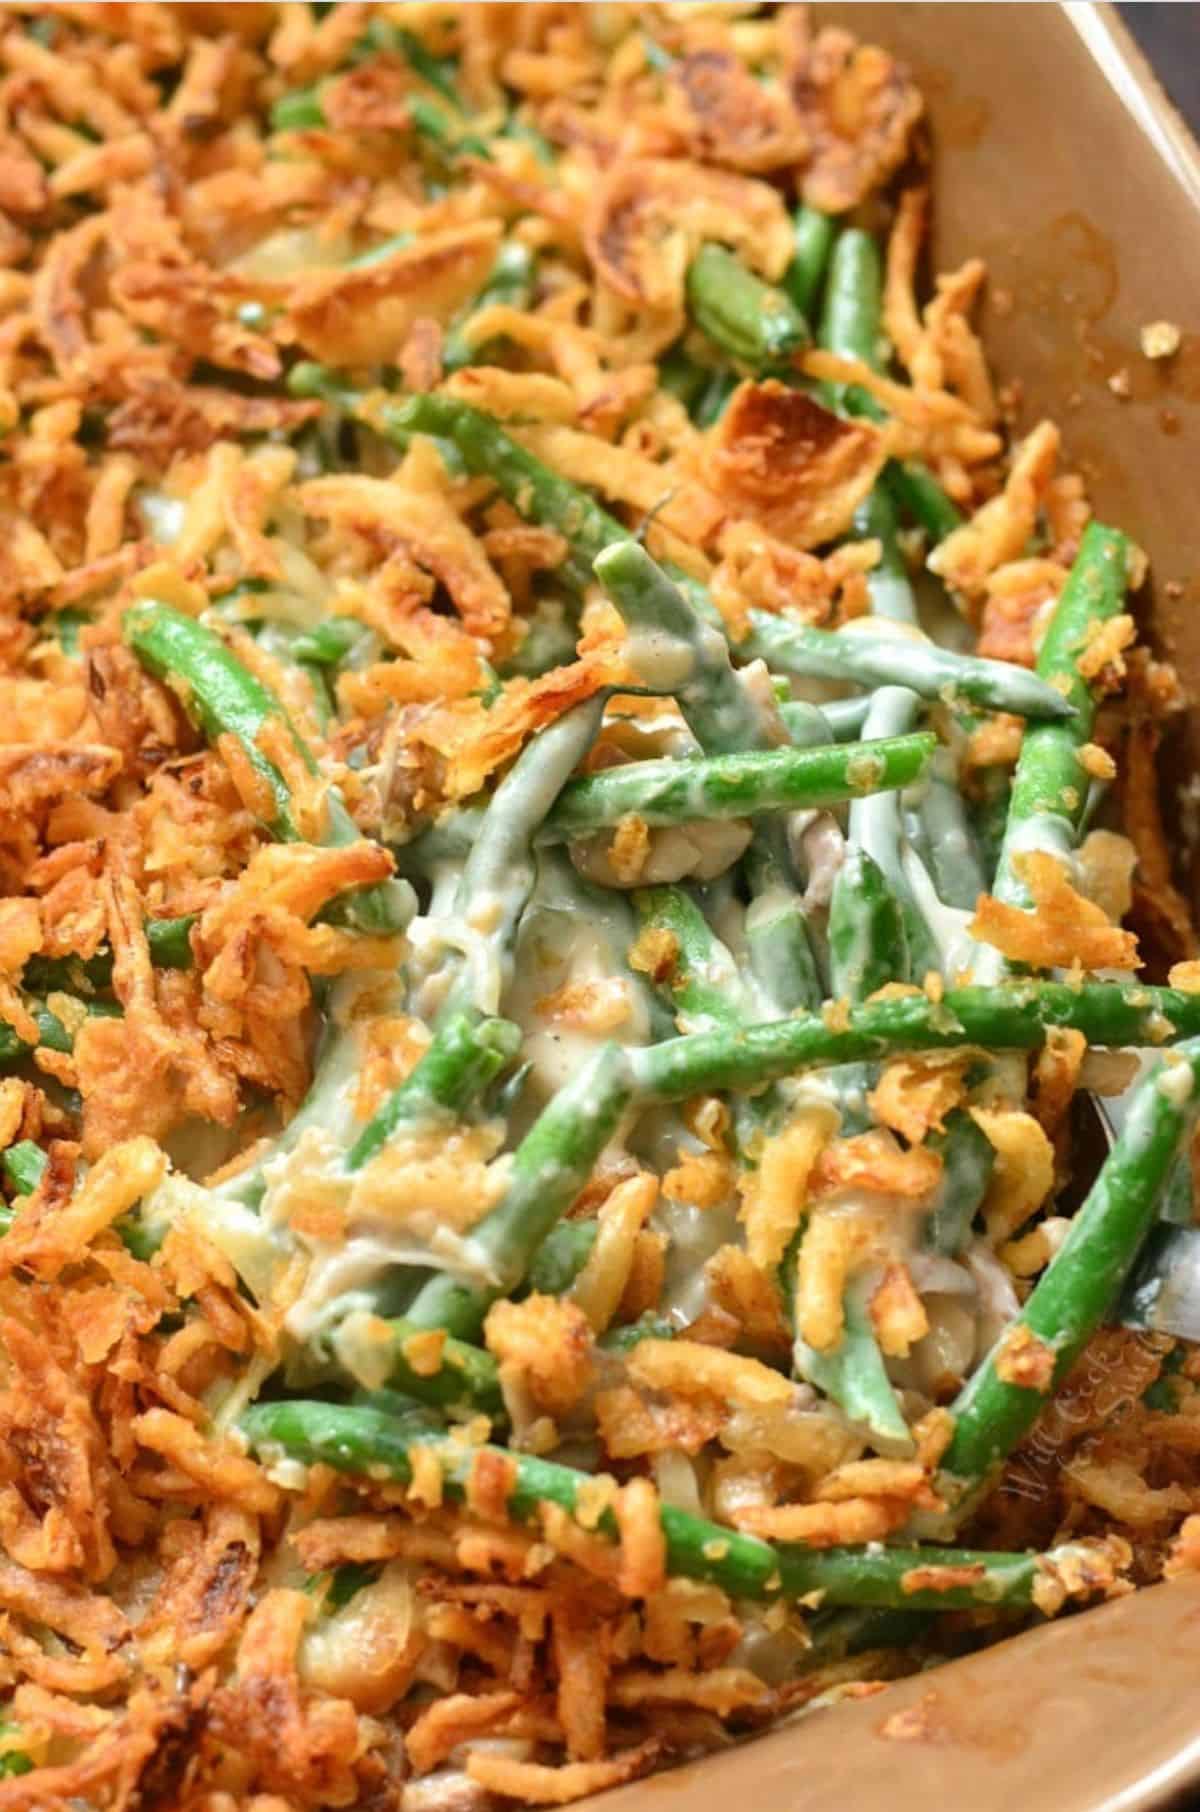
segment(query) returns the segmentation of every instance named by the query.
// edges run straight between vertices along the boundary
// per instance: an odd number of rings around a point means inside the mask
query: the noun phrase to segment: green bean
[[[561,1221],[551,1229],[533,1257],[528,1271],[527,1282],[531,1291],[541,1294],[560,1296],[565,1294],[586,1263],[596,1240],[599,1223],[594,1218]]]
[[[759,278],[725,247],[711,243],[702,246],[688,269],[686,288],[688,309],[693,323],[738,364],[754,372],[769,372],[788,368],[797,354],[811,341],[807,322],[788,294]]]
[[[673,972],[663,991],[687,1031],[736,1027],[753,1017],[736,966],[727,948],[715,935],[698,905],[686,890],[677,886],[660,886],[637,890],[634,901],[642,928],[668,932],[675,941],[676,957]]]
[[[829,1350],[818,1351],[797,1336],[794,1346],[795,1372],[835,1402],[852,1422],[868,1431],[873,1444],[892,1454],[912,1452],[912,1436],[889,1378],[872,1326],[861,1285],[850,1285],[843,1298],[844,1328],[838,1344]]]
[[[497,1361],[486,1350],[451,1337],[443,1337],[430,1363],[420,1351],[421,1343],[429,1341],[429,1332],[400,1317],[384,1321],[369,1315],[348,1315],[335,1330],[330,1343],[333,1356],[342,1371],[354,1378],[366,1372],[381,1377],[388,1387],[416,1400],[465,1417],[480,1413],[497,1422],[506,1419]]]
[[[648,674],[660,672],[706,756],[765,747],[769,728],[764,712],[732,668],[726,636],[700,615],[680,590],[635,540],[627,538],[602,550],[594,562],[595,575],[627,626]]]
[[[882,271],[879,249],[870,233],[848,226],[839,231],[830,256],[819,335],[820,346],[840,356],[861,360],[876,370],[881,369],[880,342],[880,319]],[[846,413],[879,419],[884,412],[868,393],[857,387],[837,384],[828,387],[833,406]]]
[[[621,1354],[629,1352],[644,1339],[668,1340],[676,1337],[678,1331],[674,1323],[662,1316],[648,1310],[635,1322],[611,1327],[598,1337],[597,1344],[603,1351]]]
[[[507,1188],[499,1203],[470,1231],[469,1242],[487,1283],[461,1283],[443,1272],[424,1283],[406,1313],[416,1326],[442,1329],[468,1340],[477,1334],[490,1303],[513,1292],[524,1279],[536,1250],[588,1180],[598,1157],[632,1098],[625,1054],[614,1044],[601,1046],[549,1103],[513,1154]]]
[[[460,120],[450,116],[424,95],[411,95],[408,101],[408,125],[444,156],[452,159],[465,154],[491,162],[491,152],[486,143],[476,135],[462,130]],[[287,92],[273,103],[270,112],[271,131],[323,130],[328,124],[322,100],[323,82]]]
[[[1095,698],[1076,666],[1092,625],[1106,621],[1121,611],[1132,555],[1127,537],[1092,520],[1086,527],[1072,570],[1048,626],[1037,657],[1037,675],[1044,684],[1057,684],[1075,712],[1069,724],[1029,726],[1024,737],[1013,782],[1006,830],[993,889],[997,898],[1011,904],[1028,905],[1028,895],[1015,870],[1015,858],[1022,852],[1038,848],[1065,857],[1071,854],[1090,785],[1078,753],[1091,736],[1095,713]]]
[[[643,925],[670,932],[676,944],[672,972],[661,991],[687,1032],[709,1028],[734,1034],[755,1020],[756,1000],[765,1001],[773,1017],[784,1017],[786,1012],[772,997],[773,988],[788,994],[793,984],[787,975],[771,974],[763,980],[754,970],[755,994],[744,985],[728,948],[719,940],[691,895],[681,887],[664,886],[640,891],[634,896]],[[781,1108],[777,1091],[769,1088],[748,1099],[739,1097],[732,1110],[738,1145],[744,1153],[752,1150],[756,1136]],[[781,938],[769,922],[757,945],[760,964],[770,949],[781,965],[793,960],[788,918]],[[769,914],[773,907],[769,895],[762,895],[757,905]]]
[[[352,1377],[385,1374],[386,1389],[465,1420],[482,1413],[498,1426],[508,1422],[498,1363],[486,1349],[448,1336],[433,1336],[440,1343],[428,1357],[420,1347],[430,1339],[430,1331],[417,1327],[404,1316],[383,1320],[369,1314],[351,1315],[340,1323],[330,1339],[331,1354],[341,1371]],[[596,1343],[605,1351],[624,1354],[645,1339],[674,1339],[675,1326],[665,1318],[648,1312],[635,1322],[608,1330]],[[562,1223],[562,1227],[576,1227],[587,1223]]]
[[[23,1751],[13,1748],[9,1748],[0,1753],[0,1778],[9,1778],[24,1775],[32,1771],[35,1766],[30,1756]],[[6,1717],[0,1720],[0,1734],[7,1736],[19,1730],[20,1726],[10,1719]]]
[[[793,885],[789,866],[785,866],[783,852],[764,837],[755,836],[743,861],[751,896],[744,920],[746,954],[757,993],[770,1017],[783,1017],[797,1010],[811,1010],[819,1004],[823,992],[813,948],[810,924],[802,893]]]
[[[438,57],[427,48],[416,34],[388,19],[374,18],[369,23],[360,42],[374,50],[397,53],[403,57],[415,74],[455,109],[461,111],[462,104],[455,85],[456,61],[450,57]]]
[[[841,742],[857,738],[864,725],[870,706],[870,694],[863,694],[855,697],[824,701],[818,707],[802,700],[785,699],[778,705],[779,713],[793,743],[798,746],[808,746],[832,740]]]
[[[44,1002],[35,999],[27,1002],[38,1029],[37,1046],[27,1044],[7,1022],[0,1021],[0,1069],[6,1069],[23,1062],[37,1047],[69,1055],[74,1045],[74,1031]],[[87,1017],[120,1017],[122,1009],[114,1003],[90,998],[75,1002]]]
[[[409,121],[414,130],[446,157],[452,159],[462,156],[471,156],[487,162],[492,162],[491,149],[478,135],[461,130],[461,120],[449,117],[437,106],[422,96],[411,96],[408,103]]]
[[[298,662],[314,664],[321,667],[337,667],[363,639],[367,632],[361,622],[349,617],[337,616],[323,620],[312,628],[300,632],[291,644],[290,656]]]
[[[260,680],[241,664],[213,631],[169,605],[145,601],[125,613],[124,635],[142,663],[159,678],[180,682],[185,690],[185,706],[212,742],[226,733],[235,737],[254,772],[271,793],[276,809],[267,827],[281,839],[293,840],[298,837],[290,792],[281,772],[263,753],[257,741],[265,724],[275,720],[289,728],[294,746],[311,774],[317,766],[288,721],[282,705]]]
[[[724,412],[726,406],[741,380],[736,371],[720,370],[712,374],[706,387],[696,400],[691,412],[693,421],[698,428],[705,429],[715,424]]]
[[[978,779],[979,795],[967,804],[968,818],[985,876],[993,884],[1001,853],[1007,823],[1011,790],[1010,778],[1006,770],[994,767],[979,771]]]
[[[288,91],[272,104],[269,117],[271,131],[297,131],[323,128],[326,122],[318,87],[314,85]]]
[[[938,1004],[918,994],[871,1003],[851,1011],[839,1030],[817,1016],[688,1036],[624,1053],[617,1045],[602,1046],[547,1106],[514,1154],[508,1187],[500,1202],[472,1231],[471,1243],[486,1284],[466,1284],[440,1273],[423,1286],[406,1314],[416,1323],[470,1339],[477,1331],[491,1302],[519,1286],[538,1247],[584,1185],[598,1156],[626,1109],[635,1101],[670,1100],[718,1089],[753,1089],[808,1067],[882,1058],[894,1051],[986,1044],[998,1049],[1038,1048],[1052,1024],[1076,1025],[1094,1044],[1145,1042],[1148,1026],[1168,1029],[1168,1008],[1192,1032],[1200,1031],[1200,997],[1173,990],[1086,984],[1080,988],[1044,983],[948,991]]]
[[[498,667],[501,677],[537,677],[555,667],[571,662],[575,658],[578,630],[561,601],[543,598],[536,604],[533,615],[525,619],[525,634],[517,649]]]
[[[939,898],[949,905],[965,911],[974,911],[980,895],[987,890],[987,879],[979,857],[949,749],[939,748],[929,769],[917,811],[928,851],[931,875]]]
[[[942,1173],[925,1225],[925,1241],[934,1251],[952,1257],[958,1254],[970,1237],[973,1221],[981,1206],[995,1166],[995,1149],[968,1112],[956,1109],[947,1115],[943,1131],[933,1131],[926,1140],[927,1147],[942,1159]]]
[[[91,619],[87,614],[75,607],[65,607],[52,615],[48,620],[52,624],[63,654],[71,658],[77,658],[81,655],[80,640],[80,631],[90,623]]]
[[[34,1141],[26,1139],[9,1146],[0,1156],[0,1165],[4,1170],[5,1179],[17,1195],[30,1195],[37,1188],[48,1162],[46,1154]]]
[[[864,848],[852,846],[848,849],[833,886],[828,929],[832,995],[859,1004],[890,981],[909,978],[911,970],[904,916],[901,905],[876,861]]]
[[[186,689],[184,705],[211,741],[230,734],[274,803],[267,829],[284,841],[300,837],[290,790],[281,770],[261,751],[258,738],[271,721],[281,724],[308,773],[317,773],[317,763],[273,693],[232,654],[214,631],[167,604],[146,599],[125,612],[123,635],[141,662],[159,678],[173,678]],[[386,880],[358,890],[345,908],[352,921],[365,931],[386,932],[404,929],[412,915],[412,894],[405,884]],[[324,847],[341,847],[360,841],[360,834],[335,788],[328,791]]]
[[[577,705],[543,729],[524,749],[491,797],[456,891],[454,914],[465,923],[482,927],[468,946],[466,960],[449,994],[450,1006],[468,1004],[496,1011],[511,979],[517,926],[530,898],[535,878],[534,843],[573,771],[590,748],[599,729],[608,695],[607,691]]]
[[[901,862],[902,831],[898,801],[895,795],[884,801],[862,800],[852,803],[849,818],[849,846],[833,884],[828,930],[833,995],[859,1005],[887,982],[906,979],[936,964],[936,949],[912,898]],[[824,1391],[848,1417],[868,1428],[873,1444],[891,1451],[912,1449],[907,1426],[887,1374],[860,1285],[854,1281],[843,1291],[843,1333],[835,1349],[817,1352],[798,1337],[793,1352],[797,1372]],[[916,695],[902,688],[883,687],[873,695],[863,734],[908,727],[916,716]],[[845,1129],[857,1128],[872,1079],[871,1065],[859,1065],[839,1074]],[[797,1245],[802,1248],[805,1231],[802,1227]]]
[[[922,733],[854,744],[812,749],[781,748],[738,755],[640,761],[613,768],[568,783],[537,835],[537,843],[550,843],[587,836],[635,814],[651,826],[702,820],[735,818],[782,810],[821,809],[845,800],[904,787],[921,778],[937,743],[932,734]]]
[[[991,986],[950,989],[936,1003],[922,993],[872,1001],[848,1011],[843,1022],[814,1015],[749,1027],[732,1036],[724,1032],[699,1033],[628,1053],[633,1089],[641,1101],[681,1099],[702,1092],[751,1089],[810,1068],[879,1060],[901,1052],[979,1047],[995,1050],[1037,1050],[1055,1026],[1081,1030],[1090,1045],[1125,1047],[1200,1035],[1200,996],[1162,987],[1087,981],[1076,988],[1065,983],[1014,981]]]
[[[863,1652],[896,1648],[911,1651],[929,1638],[933,1619],[930,1612],[883,1608],[831,1608],[817,1613],[806,1624],[811,1647],[806,1652],[803,1665],[806,1672]]]
[[[555,948],[565,948],[580,921],[586,924],[590,934],[600,942],[609,972],[621,976],[636,1014],[636,1024],[645,1030],[647,1043],[675,1034],[674,1014],[665,1006],[646,975],[630,967],[628,957],[637,935],[637,917],[629,898],[623,891],[590,883],[578,872],[564,848],[542,850],[538,854],[538,879],[535,894],[522,920],[522,935],[528,928],[536,942],[539,936],[541,915],[557,915],[562,930],[551,938]],[[638,1042],[634,1024],[626,1030],[627,1043]]]
[[[1029,1606],[1043,1574],[1085,1557],[1088,1551],[1067,1543],[1043,1556],[941,1548],[835,1548],[815,1551],[792,1544],[773,1545],[665,1504],[659,1507],[669,1573],[715,1584],[735,1598],[756,1599],[818,1597],[822,1603],[940,1610]],[[591,1485],[592,1475],[524,1453],[470,1445],[443,1433],[423,1415],[400,1417],[367,1405],[342,1406],[313,1401],[292,1400],[256,1404],[241,1416],[241,1429],[252,1449],[268,1461],[276,1453],[352,1475],[410,1482],[415,1448],[432,1453],[440,1465],[447,1497],[464,1497],[477,1456],[508,1468],[507,1511],[519,1521],[536,1518],[542,1504],[554,1504],[572,1514]],[[611,1540],[618,1534],[614,1512],[606,1507],[598,1518],[596,1529]],[[946,1568],[945,1586],[922,1582],[929,1566]],[[905,1581],[920,1568],[922,1580]]]
[[[36,1190],[47,1167],[48,1157],[41,1147],[29,1140],[22,1140],[0,1153],[0,1166],[7,1182],[17,1196],[30,1195]],[[161,1237],[148,1235],[136,1219],[129,1215],[123,1215],[113,1224],[114,1230],[134,1257],[147,1261],[161,1243]],[[14,1210],[9,1206],[0,1207],[0,1234],[7,1232],[12,1224]]]
[[[893,972],[892,980],[921,980],[929,970],[942,968],[941,953],[932,927],[918,906],[903,860],[904,832],[899,794],[863,798],[852,803],[849,816],[850,843],[871,857],[897,903],[904,922],[905,938],[896,955],[906,957],[910,968]],[[865,737],[892,735],[909,731],[916,721],[919,700],[909,688],[885,685],[875,692],[864,728]]]
[[[345,1158],[346,1169],[351,1172],[361,1169],[377,1155],[402,1126],[453,1125],[519,1051],[521,1040],[519,1029],[503,1020],[486,1018],[475,1010],[456,1012],[442,1020],[432,1042],[408,1077],[389,1095],[362,1130]]]
[[[364,395],[345,386],[332,371],[310,362],[300,362],[289,372],[288,385],[294,395],[320,398],[362,420],[391,443],[404,447],[415,432],[452,442],[469,474],[489,477],[503,496],[524,517],[559,531],[566,537],[571,552],[555,571],[572,589],[581,592],[592,582],[594,558],[611,542],[628,539],[628,531],[581,488],[560,477],[511,438],[493,417],[445,395],[412,396],[401,403],[381,402],[365,410]]]
[[[950,704],[965,701],[991,711],[1003,711],[1033,719],[1060,720],[1073,718],[1072,704],[1043,679],[1013,664],[954,652],[931,643],[896,633],[877,634],[855,628],[833,631],[815,628],[792,619],[752,608],[749,632],[737,650],[746,659],[762,658],[773,670],[802,677],[847,681],[868,686],[901,685],[930,700]]]
[[[878,372],[883,370],[881,315],[882,274],[880,254],[872,237],[856,228],[843,229],[833,249],[819,339],[821,346],[843,357],[859,359]],[[888,460],[874,495],[884,497],[900,515],[918,522],[934,546],[961,524],[963,517],[931,472],[921,462]],[[876,399],[860,386],[834,384],[826,388],[834,406],[846,413],[880,421],[886,413]]]
[[[924,531],[930,544],[937,545],[963,524],[964,515],[925,466],[914,460],[890,460],[885,467],[881,481],[899,514],[911,520]]]
[[[725,635],[705,618],[636,542],[628,540],[605,549],[595,560],[595,574],[626,622],[640,655],[648,655],[650,673],[667,668],[673,695],[706,756],[766,749],[778,738],[772,732],[773,711],[765,712],[733,669]],[[756,825],[747,867],[753,894],[770,902],[749,922],[750,960],[757,973],[775,978],[771,997],[783,1011],[818,1005],[821,991],[801,897],[793,885],[792,863],[785,824],[777,819]]]
[[[836,231],[836,223],[831,217],[807,205],[801,205],[795,214],[793,256],[781,281],[783,289],[806,320],[812,318],[817,297],[824,279]]]
[[[698,363],[691,357],[683,342],[679,340],[658,361],[658,387],[673,396],[691,413],[693,407],[705,391],[713,376],[712,368]]]
[[[82,988],[105,989],[111,984],[113,967],[112,952],[103,945],[91,958],[30,958],[23,971],[23,982],[32,991],[43,994],[55,991],[78,991]],[[187,970],[193,966],[194,957],[189,936],[198,916],[191,914],[172,918],[148,919],[144,926],[151,961],[156,968]]]
[[[1161,1190],[1200,1109],[1200,1039],[1191,1039],[1167,1055],[1137,1091],[1123,1129],[1085,1201],[1072,1220],[1067,1237],[1017,1315],[951,1406],[956,1428],[941,1465],[942,1494],[949,1505],[947,1526],[959,1527],[996,1476],[1013,1447],[1028,1433],[1051,1391],[1062,1381],[1111,1307],[1155,1219]],[[1052,1375],[1043,1389],[1012,1382],[1006,1357],[1021,1352],[1023,1340],[1036,1353],[1040,1348],[1052,1362]]]
[[[906,564],[899,545],[895,511],[887,491],[877,485],[855,513],[854,522],[856,536],[861,539],[878,539],[881,545],[880,561],[867,575],[867,585],[873,616],[913,625],[917,622],[916,603]]]

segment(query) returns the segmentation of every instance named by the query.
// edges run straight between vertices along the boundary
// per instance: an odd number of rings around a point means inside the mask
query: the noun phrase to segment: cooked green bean
[[[855,1548],[807,1549],[794,1544],[771,1544],[664,1504],[660,1512],[670,1574],[714,1583],[736,1599],[815,1598],[827,1604],[945,1610],[1030,1606],[1039,1580],[1088,1552],[1066,1543],[1043,1556],[953,1549]],[[445,1492],[456,1498],[465,1494],[478,1455],[508,1467],[508,1511],[518,1521],[533,1518],[544,1503],[574,1513],[591,1476],[529,1454],[465,1445],[444,1434],[422,1414],[400,1417],[375,1408],[295,1400],[257,1404],[242,1415],[241,1427],[252,1448],[265,1458],[275,1453],[350,1474],[410,1481],[414,1448],[431,1453],[440,1465]],[[611,1539],[617,1532],[613,1512],[605,1507],[595,1526]]]
[[[794,220],[794,245],[793,256],[782,279],[782,287],[805,319],[812,319],[820,290],[824,280],[836,232],[836,222],[832,217],[806,205],[802,205],[797,210]]]
[[[802,677],[847,681],[869,686],[903,685],[926,699],[953,705],[960,700],[986,709],[1051,721],[1072,719],[1072,703],[1044,679],[1012,664],[954,652],[923,640],[896,633],[878,634],[857,626],[839,631],[824,630],[759,610],[750,611],[750,632],[738,647],[744,658],[761,658],[774,670]]]
[[[170,605],[148,600],[134,606],[124,614],[124,637],[150,672],[181,687],[185,707],[212,741],[229,734],[274,803],[267,826],[274,836],[290,841],[300,837],[291,790],[281,770],[261,749],[259,739],[268,723],[280,724],[308,773],[317,773],[316,760],[290,722],[279,699],[233,655],[214,631]],[[361,929],[379,933],[402,930],[411,919],[414,901],[403,882],[382,881],[363,888],[347,900],[346,912]],[[322,840],[326,847],[341,847],[359,841],[360,834],[335,788],[329,789]]]
[[[755,373],[786,369],[795,354],[807,347],[810,337],[807,321],[787,291],[775,288],[749,270],[734,254],[718,244],[705,244],[688,267],[687,298],[690,315],[696,326],[741,366]]]
[[[960,1527],[1013,1448],[1032,1427],[1050,1391],[1065,1377],[1111,1306],[1156,1217],[1159,1194],[1200,1109],[1200,1038],[1176,1046],[1140,1087],[1121,1134],[1058,1251],[1022,1307],[953,1403],[954,1435],[941,1463],[950,1527]]]
[[[535,839],[544,844],[584,837],[635,815],[651,826],[748,816],[764,812],[824,808],[842,801],[908,786],[921,777],[937,744],[932,734],[917,733],[868,742],[811,749],[786,748],[701,758],[648,760],[609,769],[566,785]]]

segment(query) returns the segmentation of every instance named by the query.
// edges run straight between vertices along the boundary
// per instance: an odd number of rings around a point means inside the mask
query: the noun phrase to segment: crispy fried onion
[[[288,301],[288,317],[297,341],[314,356],[344,366],[373,365],[396,357],[420,317],[445,317],[469,299],[482,285],[491,268],[501,236],[501,223],[493,218],[428,234],[376,264],[309,273],[298,278]]]
[[[896,169],[905,156],[912,130],[924,110],[922,98],[905,67],[876,45],[858,45],[848,32],[835,28],[824,28],[811,38],[804,8],[791,8],[786,15],[785,44],[789,64],[787,75],[795,108],[811,139],[812,153],[803,178],[803,198],[810,205],[835,215],[855,206]]]
[[[839,418],[805,393],[769,380],[741,384],[727,406],[702,462],[706,481],[732,514],[750,516],[781,541],[805,549],[830,540],[847,530],[855,510],[873,485],[888,453],[887,435],[875,424]]]
[[[1033,850],[1015,855],[1013,868],[1032,898],[1032,910],[1015,907],[986,894],[980,897],[970,933],[1000,950],[1007,960],[1042,968],[1077,965],[1089,970],[1108,968],[1131,970],[1139,966],[1136,935],[1112,924],[1102,906],[1075,890],[1060,859],[1046,852]]]
[[[707,240],[721,241],[739,251],[753,268],[772,281],[781,275],[792,252],[791,225],[779,194],[768,184],[682,160],[628,158],[620,160],[599,184],[589,211],[585,232],[586,250],[599,277],[618,296],[637,307],[665,314],[682,314],[685,271],[700,245]]]

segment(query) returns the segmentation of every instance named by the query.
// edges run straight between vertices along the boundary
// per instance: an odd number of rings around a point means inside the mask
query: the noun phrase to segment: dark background
[[[1170,98],[1200,137],[1200,5],[1193,0],[1140,0],[1136,3],[1119,4],[1119,11],[1126,26],[1132,32]]]

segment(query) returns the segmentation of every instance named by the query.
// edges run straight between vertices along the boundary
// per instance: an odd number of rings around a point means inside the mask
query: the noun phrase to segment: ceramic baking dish
[[[935,163],[937,269],[978,252],[990,266],[986,337],[999,378],[1018,381],[1021,424],[1054,415],[1100,516],[1122,524],[1151,554],[1153,584],[1141,597],[1160,649],[1172,658],[1194,694],[1200,684],[1200,153],[1110,7],[1081,4],[866,4],[818,7],[820,21],[846,21],[862,39],[881,41],[910,62],[928,101]],[[605,1796],[605,1812],[901,1812],[1133,1812],[1187,1801],[1200,1780],[1200,1582],[1200,1578],[1159,1587],[1044,1628],[870,1697],[807,1715],[751,1743]],[[1164,770],[1167,812],[1195,898],[1200,891],[1200,864],[1183,846],[1188,815],[1179,792],[1200,765],[1200,712],[1193,709],[1173,739]],[[1152,364],[1139,352],[1139,327],[1164,318],[1184,328],[1183,347],[1169,364]]]

